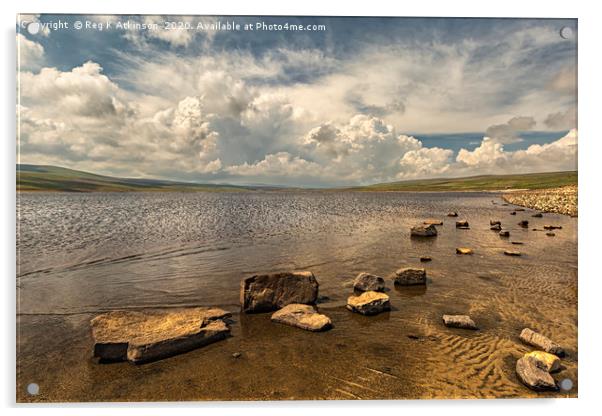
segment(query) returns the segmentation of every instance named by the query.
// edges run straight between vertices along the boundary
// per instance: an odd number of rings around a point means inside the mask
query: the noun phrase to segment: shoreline
[[[535,190],[528,190],[504,193],[501,198],[506,202],[511,204],[545,212],[556,213],[576,217],[578,216],[578,192],[577,185],[570,185],[561,187]]]

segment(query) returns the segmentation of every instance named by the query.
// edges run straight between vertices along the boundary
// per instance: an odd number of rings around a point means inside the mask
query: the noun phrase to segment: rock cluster
[[[551,212],[569,215],[576,216],[578,212],[577,195],[577,185],[537,190],[532,190],[526,191],[505,193],[503,199],[513,204],[523,206],[540,211],[547,212]]]

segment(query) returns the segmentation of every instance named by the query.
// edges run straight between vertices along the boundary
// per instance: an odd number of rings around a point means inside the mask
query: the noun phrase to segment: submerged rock
[[[446,215],[449,217],[458,217],[458,213],[454,211],[455,212],[450,212]]]
[[[423,268],[402,268],[397,270],[394,274],[393,279],[395,284],[400,286],[421,285],[426,285],[426,270]]]
[[[332,324],[330,318],[325,315],[318,313],[313,306],[304,304],[290,304],[275,312],[271,317],[272,321],[296,327],[310,331],[322,331],[331,328]]]
[[[516,245],[522,245],[525,243],[518,241],[512,241],[511,244]]]
[[[501,224],[495,224],[490,226],[490,230],[499,231],[501,231],[502,227],[501,228]]]
[[[266,312],[276,310],[293,303],[312,304],[316,302],[318,294],[319,285],[313,273],[309,271],[291,272],[257,275],[251,276],[241,280],[240,296],[240,300],[243,311],[247,313],[258,312]]]
[[[497,220],[490,220],[490,226],[499,225],[501,226],[501,221]]]
[[[538,367],[542,368],[548,372],[555,372],[559,370],[561,365],[560,360],[556,355],[542,351],[533,351],[526,354],[525,357],[532,357],[536,360]]]
[[[547,231],[546,236],[553,237],[556,235],[554,232],[548,232]]]
[[[519,222],[518,225],[523,228],[528,228],[529,222],[527,220],[523,220]]]
[[[442,220],[434,219],[426,219],[428,220],[424,220],[423,223],[425,225],[443,225],[443,221]]]
[[[472,319],[467,315],[443,315],[442,319],[445,325],[444,326],[464,329],[477,330],[478,328]]]
[[[432,258],[429,256],[421,256],[420,259],[421,262],[428,262],[432,261]]]
[[[355,290],[362,291],[384,291],[385,287],[385,283],[382,277],[363,272],[362,272],[355,278],[353,286]]]
[[[467,220],[459,220],[461,221],[456,221],[456,228],[467,229],[469,228],[469,224]]]
[[[504,230],[499,232],[500,237],[508,237],[510,236],[510,232],[506,230]]]
[[[548,225],[544,225],[544,227],[542,227],[546,230],[562,229],[562,226]]]
[[[560,345],[554,342],[545,336],[534,331],[529,328],[524,328],[521,332],[519,338],[525,343],[536,347],[546,352],[562,357],[565,355],[565,351],[560,347]]]
[[[435,226],[431,224],[429,225],[418,225],[411,228],[411,236],[414,237],[428,237],[437,236],[437,230]]]
[[[523,255],[521,253],[517,251],[505,250],[504,253],[505,255],[510,256],[519,256]]]
[[[456,249],[456,254],[470,255],[473,254],[473,250],[469,248],[461,247],[457,248]]]
[[[94,356],[99,358],[101,362],[128,361],[135,363],[142,363],[152,361],[182,353],[226,338],[230,330],[224,319],[230,316],[229,312],[216,308],[190,308],[173,311],[154,311],[150,312],[130,311],[114,311],[100,315],[91,320],[92,334],[94,342]]]
[[[373,315],[390,310],[389,296],[383,293],[372,291],[367,291],[358,296],[352,296],[348,298],[346,307],[351,311],[365,315]]]
[[[518,360],[516,364],[516,372],[518,377],[521,381],[524,384],[532,390],[541,391],[549,390],[556,391],[558,388],[553,378],[549,373],[549,372],[539,366],[539,362],[536,358],[529,356],[524,356]]]

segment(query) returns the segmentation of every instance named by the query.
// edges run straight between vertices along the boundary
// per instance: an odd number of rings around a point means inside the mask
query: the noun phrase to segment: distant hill
[[[434,179],[414,180],[377,184],[367,186],[347,188],[351,190],[364,191],[476,191],[496,190],[519,189],[540,189],[557,187],[569,185],[577,185],[577,181],[578,175],[576,171],[568,171],[564,172],[537,173],[525,174],[499,175],[487,175],[459,178],[444,178]]]
[[[208,192],[265,190],[282,191],[300,188],[293,188],[270,186],[240,186],[224,184],[201,184],[163,180],[147,179],[118,178],[53,166],[17,164],[17,191],[92,192]],[[379,184],[357,187],[335,188],[329,190],[364,191],[405,191],[409,192],[428,191],[472,191],[518,189],[538,189],[577,184],[577,171],[561,172],[509,175],[488,175],[460,178],[414,180]]]
[[[247,191],[257,187],[251,187],[228,185],[200,184],[162,180],[121,178],[98,175],[82,171],[53,166],[17,164],[16,183],[17,191],[45,191],[68,192],[140,192],[161,191],[190,192],[209,191],[213,192],[226,191]]]

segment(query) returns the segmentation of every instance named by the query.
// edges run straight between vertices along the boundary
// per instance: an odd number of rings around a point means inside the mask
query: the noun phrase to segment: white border
[[[8,408],[8,415],[18,410],[21,415],[40,412],[51,415],[81,415],[83,409],[88,414],[105,416],[109,412],[116,415],[164,415],[169,408],[174,408],[179,416],[184,414],[223,413],[252,415],[283,414],[289,415],[330,414],[337,411],[365,413],[373,409],[388,413],[453,414],[505,415],[525,412],[564,415],[591,411],[602,396],[600,316],[601,275],[597,260],[600,242],[596,228],[600,226],[600,158],[602,154],[600,130],[600,78],[602,71],[600,48],[602,17],[596,10],[595,2],[557,1],[528,2],[524,0],[508,0],[496,3],[480,1],[439,1],[399,2],[375,0],[360,3],[344,2],[328,4],[323,0],[301,0],[295,3],[274,0],[196,2],[181,0],[154,2],[139,0],[105,0],[96,3],[78,1],[56,0],[45,2],[20,0],[18,4],[2,1],[2,65],[3,97],[1,101],[4,132],[2,143],[2,205],[1,228],[3,235],[0,256],[4,271],[2,275],[3,315],[0,378],[3,405]],[[15,49],[14,26],[18,12],[27,13],[180,14],[287,15],[327,15],[513,17],[564,17],[579,19],[579,242],[579,400],[491,400],[363,402],[286,402],[131,404],[100,404],[33,406],[15,406],[15,342],[15,140]]]

